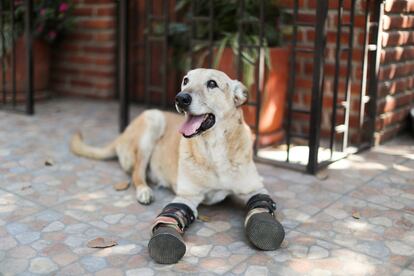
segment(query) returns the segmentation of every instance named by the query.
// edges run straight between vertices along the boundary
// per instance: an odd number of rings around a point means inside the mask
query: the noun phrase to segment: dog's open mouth
[[[214,114],[210,113],[205,114],[201,115],[197,115],[187,114],[187,116],[186,120],[184,123],[181,127],[179,131],[185,138],[190,138],[203,132],[209,129],[214,126],[215,122],[215,118]]]

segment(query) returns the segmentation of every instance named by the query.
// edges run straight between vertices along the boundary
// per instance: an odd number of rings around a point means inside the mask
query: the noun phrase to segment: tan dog
[[[237,196],[245,201],[248,211],[245,222],[246,236],[258,248],[264,250],[275,250],[280,246],[285,234],[282,226],[275,218],[274,213],[276,206],[263,185],[252,158],[252,137],[249,127],[245,124],[240,106],[247,101],[247,90],[239,81],[231,79],[222,72],[210,69],[196,69],[189,72],[183,79],[181,91],[176,97],[176,108],[181,113],[185,113],[186,117],[157,110],[149,110],[144,112],[130,124],[126,130],[110,144],[103,148],[92,147],[83,143],[80,134],[74,137],[71,144],[72,151],[79,155],[97,159],[105,159],[117,156],[123,169],[128,172],[132,172],[132,181],[136,187],[137,200],[143,204],[149,204],[153,198],[152,191],[147,184],[147,178],[154,182],[172,189],[176,195],[175,199],[165,207],[155,220],[152,229],[153,235],[148,245],[150,255],[157,262],[167,264],[178,262],[185,254],[186,248],[182,235],[187,227],[192,223],[197,215],[197,208],[200,203],[211,204],[217,203],[229,195]]]
[[[252,159],[252,137],[249,127],[245,124],[240,106],[247,101],[247,90],[239,81],[230,79],[225,73],[211,69],[196,69],[191,71],[184,77],[182,85],[182,92],[178,94],[176,106],[178,111],[186,113],[186,119],[182,116],[157,110],[147,110],[134,120],[120,136],[107,146],[103,148],[97,148],[86,145],[82,142],[80,134],[74,137],[71,144],[72,151],[78,155],[96,159],[109,159],[117,156],[122,167],[127,172],[132,172],[132,181],[136,187],[137,200],[143,204],[149,204],[153,196],[152,192],[146,181],[147,177],[153,182],[172,188],[176,195],[192,202],[190,207],[196,207],[200,203],[212,204],[222,200],[229,194],[242,195],[248,195],[263,189],[262,183]],[[190,96],[190,102],[187,107],[179,99],[180,94]]]

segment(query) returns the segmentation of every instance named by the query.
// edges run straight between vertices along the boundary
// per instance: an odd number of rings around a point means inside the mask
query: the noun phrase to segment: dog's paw
[[[153,193],[150,187],[139,187],[136,192],[136,197],[138,202],[142,204],[147,205],[151,203],[153,199]]]

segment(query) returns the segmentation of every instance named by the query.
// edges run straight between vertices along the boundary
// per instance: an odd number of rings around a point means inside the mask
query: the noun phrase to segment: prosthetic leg
[[[284,228],[276,218],[274,213],[276,209],[276,203],[266,194],[257,194],[248,199],[247,206],[248,212],[245,221],[245,228],[247,237],[252,244],[259,249],[264,250],[275,250],[279,248],[285,236]]]
[[[177,263],[184,255],[186,251],[186,247],[182,237],[186,228],[196,219],[191,208],[187,205],[183,203],[169,203],[156,218],[152,227],[152,231],[153,235],[148,244],[149,252],[150,256],[157,262],[163,264],[168,264]]]

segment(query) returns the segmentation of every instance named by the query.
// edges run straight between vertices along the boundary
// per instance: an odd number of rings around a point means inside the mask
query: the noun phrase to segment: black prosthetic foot
[[[169,203],[155,219],[152,229],[153,235],[149,242],[148,247],[150,256],[157,262],[163,264],[170,264],[177,263],[184,255],[186,251],[186,247],[182,236],[190,224],[194,221],[195,217],[190,207],[182,203]]]
[[[246,226],[246,233],[248,238],[253,245],[259,249],[264,250],[275,250],[279,248],[285,236],[285,232],[283,226],[276,219],[272,214],[265,212],[261,213],[253,214],[248,220]]]
[[[184,255],[186,251],[186,247],[182,237],[180,233],[176,230],[170,227],[166,226],[164,227],[160,227],[155,230],[152,237],[149,242],[148,247],[150,256],[158,263],[163,264],[170,264],[177,263]]]
[[[275,250],[279,248],[285,236],[284,228],[276,218],[274,213],[276,209],[276,203],[272,200],[268,194],[257,194],[251,197],[247,203],[248,212],[245,224],[245,228],[247,236],[251,243],[259,249],[264,250]]]

